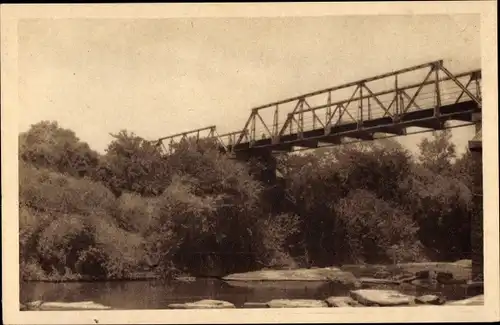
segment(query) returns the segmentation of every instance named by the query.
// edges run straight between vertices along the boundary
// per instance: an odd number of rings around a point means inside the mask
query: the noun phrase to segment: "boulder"
[[[437,274],[442,273],[451,273],[454,279],[465,280],[469,279],[471,274],[471,269],[468,267],[466,267],[464,262],[458,263],[430,262],[423,262],[421,263],[410,263],[398,264],[398,268],[405,272],[409,272],[415,275],[421,279],[432,277],[431,273]]]
[[[246,302],[243,304],[243,308],[269,308],[268,304],[267,303],[253,302]]]
[[[329,275],[328,278],[328,282],[331,284],[342,285],[346,287],[353,288],[359,288],[363,285],[362,284],[352,273],[346,272],[341,271],[334,275]]]
[[[419,279],[412,281],[409,284],[422,289],[429,290],[433,291],[438,289],[438,284],[436,283],[434,283],[428,280],[417,280]]]
[[[112,308],[101,304],[95,303],[93,301],[73,302],[49,302],[35,301],[26,304],[27,310],[107,310]]]
[[[329,307],[352,307],[361,306],[358,302],[347,296],[343,296],[335,297],[337,296],[333,296],[326,299],[325,300]]]
[[[216,309],[235,308],[235,305],[229,302],[225,301],[205,299],[206,300],[195,301],[197,302],[185,303],[179,303],[169,304],[168,307],[170,309]]]
[[[470,259],[462,259],[464,260],[459,260],[453,263],[455,264],[465,268],[472,268],[472,260]]]
[[[266,303],[269,308],[320,308],[328,306],[326,302],[321,300],[298,299],[275,299]]]
[[[372,306],[376,305],[381,306],[397,306],[414,304],[415,297],[403,294],[397,291],[393,290],[367,289],[360,289],[358,290],[354,290],[350,292],[350,296],[355,300],[360,303],[367,306]]]
[[[437,282],[444,284],[450,284],[454,281],[453,274],[449,272],[442,272],[442,271],[436,273],[436,278]],[[457,280],[460,281],[462,280]],[[456,279],[455,281],[457,281]]]
[[[431,277],[430,271],[428,270],[421,270],[423,271],[419,271],[415,272],[415,277],[418,279],[430,279]]]
[[[479,295],[467,299],[455,301],[451,301],[446,303],[446,305],[465,306],[477,306],[484,305],[484,295]]]
[[[43,301],[39,300],[35,300],[37,301],[28,302],[24,305],[27,310],[36,310],[40,308],[40,307],[43,303]]]
[[[470,260],[463,260],[452,263],[448,262],[430,262],[408,263],[402,263],[390,265],[379,265],[375,264],[371,265],[342,265],[341,270],[351,272],[358,277],[388,278],[401,277],[407,277],[415,275],[423,279],[428,279],[430,271],[437,273],[440,272],[452,273],[454,279],[469,279],[471,275],[471,264]]]
[[[418,304],[426,304],[437,305],[441,305],[445,303],[445,301],[444,297],[430,294],[429,295],[425,295],[415,298],[415,302]]]

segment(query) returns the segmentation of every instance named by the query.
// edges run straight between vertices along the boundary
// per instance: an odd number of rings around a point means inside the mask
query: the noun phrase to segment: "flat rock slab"
[[[371,306],[375,305],[382,306],[397,306],[414,304],[415,297],[403,294],[397,291],[393,290],[366,289],[361,289],[359,290],[354,290],[350,292],[350,296],[355,300],[360,303],[366,306]]]
[[[316,290],[328,285],[328,282],[322,281],[225,281],[229,286],[238,288],[255,289],[273,289],[296,290]]]
[[[466,306],[473,306],[484,305],[484,295],[479,295],[467,299],[455,301],[447,302],[446,305]]]
[[[446,301],[443,297],[435,295],[429,294],[430,295],[425,295],[415,298],[415,302],[418,304],[424,304],[437,305],[441,305],[445,303]]]
[[[290,270],[264,270],[242,273],[233,274],[223,277],[223,280],[230,281],[325,281],[325,282],[337,279],[344,279],[352,281],[355,277],[350,272],[346,272],[334,267],[327,268],[300,269]]]
[[[216,309],[235,308],[235,305],[231,303],[226,301],[214,300],[206,299],[208,300],[201,300],[196,302],[186,303],[181,303],[169,304],[168,307],[170,309]]]
[[[298,299],[275,299],[267,302],[268,308],[319,308],[328,307],[327,302],[320,300]]]
[[[355,307],[360,306],[362,305],[350,297],[346,296],[333,296],[326,299],[325,300],[329,307]]]
[[[29,310],[107,310],[111,309],[111,307],[96,303],[92,301],[74,302],[49,302],[36,301],[25,304],[26,309]]]

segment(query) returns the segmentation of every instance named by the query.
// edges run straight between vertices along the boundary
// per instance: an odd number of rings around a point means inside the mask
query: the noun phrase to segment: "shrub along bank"
[[[471,176],[475,166],[468,152],[457,159],[449,133],[440,133],[421,143],[419,157],[415,157],[393,140],[337,147],[308,154],[277,156],[277,164],[282,176],[274,183],[263,182],[263,167],[254,161],[242,162],[231,159],[217,150],[214,143],[207,141],[185,141],[176,145],[168,155],[162,155],[158,148],[137,136],[124,131],[115,135],[105,154],[99,155],[78,139],[72,130],[63,129],[54,122],[40,122],[19,136],[20,176],[20,269],[22,278],[31,280],[110,279],[132,278],[143,272],[154,272],[155,276],[170,276],[181,273],[216,276],[265,268],[324,266],[354,263],[379,263],[436,260],[456,260],[470,257]]]

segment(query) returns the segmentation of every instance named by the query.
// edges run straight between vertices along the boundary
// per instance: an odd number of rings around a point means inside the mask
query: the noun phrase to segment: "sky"
[[[102,153],[112,139],[110,135],[124,129],[151,140],[171,134],[212,125],[221,133],[242,129],[253,107],[282,99],[435,60],[443,59],[446,66],[453,74],[481,67],[479,15],[433,16],[341,16],[264,18],[124,19],[53,19],[21,20],[18,26],[18,62],[19,76],[20,132],[27,130],[29,126],[42,120],[56,120],[62,127],[71,129],[94,149]],[[453,128],[453,139],[461,151],[474,134],[473,127]],[[407,147],[415,148],[422,135],[397,138]]]

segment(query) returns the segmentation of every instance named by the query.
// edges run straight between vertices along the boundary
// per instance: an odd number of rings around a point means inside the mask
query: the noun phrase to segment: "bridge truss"
[[[418,133],[409,131],[411,127],[424,128],[424,132],[449,128],[447,121],[459,121],[464,126],[477,123],[476,117],[481,111],[481,70],[475,70],[453,75],[440,60],[317,91],[254,108],[242,129],[234,132],[219,135],[214,126],[181,133],[158,139],[157,143],[163,145],[165,141],[173,143],[179,139],[202,136],[216,139],[221,149],[232,153],[245,152],[249,153],[262,151],[273,152],[293,151],[299,148],[314,148],[342,144],[347,140],[368,141],[380,138]]]

